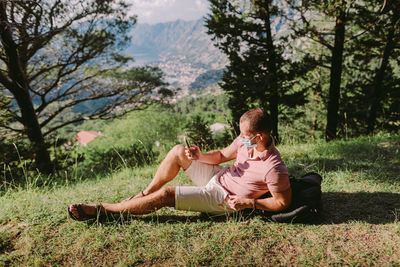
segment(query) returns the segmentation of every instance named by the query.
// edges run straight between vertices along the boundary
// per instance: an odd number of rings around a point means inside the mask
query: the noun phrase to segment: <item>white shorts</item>
[[[176,187],[175,202],[175,209],[180,210],[185,210],[202,212],[216,214],[230,213],[234,211],[224,203],[229,193],[219,184],[216,178],[217,174],[224,168],[218,165],[212,165],[196,161],[192,161],[191,166],[185,171],[191,179],[197,186],[180,186]]]

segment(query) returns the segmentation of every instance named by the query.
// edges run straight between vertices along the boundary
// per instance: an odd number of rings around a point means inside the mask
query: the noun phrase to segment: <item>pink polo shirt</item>
[[[237,149],[237,154],[236,161],[233,166],[225,169],[220,173],[218,175],[218,182],[232,195],[237,195],[249,198],[257,198],[269,191],[272,192],[282,192],[288,189],[290,186],[287,168],[282,160],[279,152],[275,147],[273,143],[259,156],[255,158],[250,158],[253,148],[249,148],[242,144],[237,137],[231,145],[233,148]]]

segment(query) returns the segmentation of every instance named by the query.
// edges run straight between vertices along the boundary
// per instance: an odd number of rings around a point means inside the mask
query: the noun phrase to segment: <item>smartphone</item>
[[[190,148],[189,142],[188,141],[186,137],[187,136],[184,136],[184,140],[185,144],[188,149]],[[192,155],[190,151],[189,149],[189,151],[190,155]]]
[[[189,149],[190,147],[190,146],[186,136],[184,136],[184,140],[185,144]]]

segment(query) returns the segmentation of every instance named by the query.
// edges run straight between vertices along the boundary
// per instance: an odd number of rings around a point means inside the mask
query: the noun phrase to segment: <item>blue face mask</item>
[[[240,140],[246,147],[253,148],[257,146],[257,144],[252,144],[251,140],[252,140],[257,136],[252,137],[254,138],[249,139],[239,138]]]

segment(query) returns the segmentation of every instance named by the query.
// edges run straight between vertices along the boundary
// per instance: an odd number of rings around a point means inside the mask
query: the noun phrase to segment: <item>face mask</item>
[[[246,147],[253,148],[257,146],[257,144],[252,144],[251,140],[252,140],[257,136],[252,137],[254,138],[249,139],[239,138],[240,140]]]

